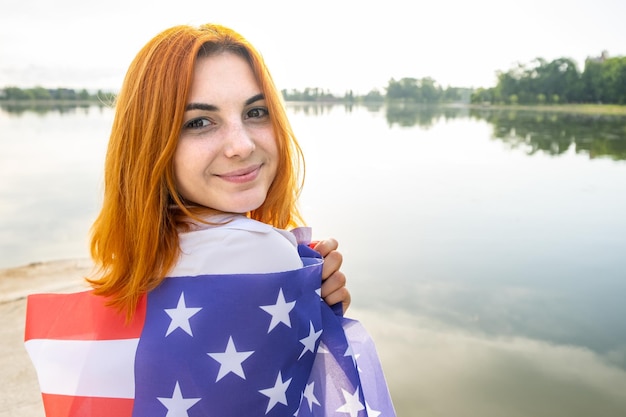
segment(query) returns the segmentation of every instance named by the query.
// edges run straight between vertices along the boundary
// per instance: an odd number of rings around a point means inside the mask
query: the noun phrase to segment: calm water
[[[334,236],[339,240],[354,300],[349,315],[363,321],[376,339],[399,417],[625,416],[626,410],[626,215],[626,118],[421,108],[311,107],[290,105],[291,120],[307,156],[307,184],[302,199],[303,212],[318,237]],[[101,189],[101,168],[113,112],[109,108],[94,108],[73,110],[0,112],[0,269],[36,261],[87,256],[87,232],[97,212]]]

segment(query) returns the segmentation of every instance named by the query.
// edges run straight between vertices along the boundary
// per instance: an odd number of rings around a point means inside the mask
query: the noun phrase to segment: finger
[[[335,250],[327,254],[324,259],[324,263],[322,267],[322,280],[325,280],[336,272],[340,269],[343,261],[343,257],[341,253]]]
[[[324,300],[330,307],[341,302],[344,315],[350,305],[351,301],[351,296],[349,291],[346,287],[342,287],[327,296]]]
[[[346,286],[346,279],[345,275],[340,271],[336,271],[321,284],[321,294],[322,298],[326,298],[335,292]]]
[[[318,252],[324,257],[329,253],[334,250],[338,249],[338,241],[333,238],[328,238],[330,239],[321,240],[312,248]]]

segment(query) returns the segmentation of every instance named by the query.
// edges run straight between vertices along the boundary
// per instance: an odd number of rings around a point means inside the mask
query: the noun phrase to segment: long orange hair
[[[203,25],[199,27],[177,26],[163,31],[146,44],[131,63],[116,101],[115,115],[105,161],[104,194],[102,209],[91,229],[91,254],[97,268],[97,275],[88,279],[96,294],[108,297],[110,304],[126,312],[127,318],[131,318],[142,295],[159,285],[176,262],[179,255],[179,231],[185,227],[185,219],[194,218],[204,208],[188,207],[176,190],[174,178],[173,159],[181,130],[195,64],[198,57],[226,51],[238,54],[246,59],[256,77],[266,101],[278,147],[279,159],[276,176],[262,205],[247,215],[251,218],[282,228],[295,226],[303,222],[296,204],[301,190],[304,172],[302,153],[287,118],[281,97],[259,52],[243,37],[229,28],[217,25]]]

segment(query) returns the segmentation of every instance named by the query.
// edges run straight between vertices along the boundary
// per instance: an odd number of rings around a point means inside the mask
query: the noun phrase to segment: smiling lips
[[[252,181],[257,178],[258,175],[263,164],[258,164],[256,165],[222,174],[216,174],[216,176],[226,181],[236,183],[244,183]]]

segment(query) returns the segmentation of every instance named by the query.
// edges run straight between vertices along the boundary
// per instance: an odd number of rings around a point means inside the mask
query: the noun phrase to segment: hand
[[[338,243],[335,239],[330,238],[319,242],[312,248],[319,252],[324,258],[322,273],[321,296],[329,306],[331,306],[341,302],[344,314],[350,305],[351,299],[350,293],[346,286],[346,277],[340,270],[343,259],[341,253],[337,251]]]

